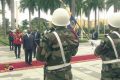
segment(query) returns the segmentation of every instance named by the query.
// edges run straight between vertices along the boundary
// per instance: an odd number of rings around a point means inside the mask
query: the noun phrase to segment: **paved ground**
[[[100,80],[101,63],[101,60],[92,60],[94,61],[89,61],[83,62],[73,63],[72,65],[73,69],[72,67],[73,78],[74,76],[73,80]],[[33,68],[35,69],[30,69],[24,70],[14,71],[10,72],[0,73],[0,80],[43,80],[43,69],[41,68]],[[24,59],[24,53],[22,49],[22,54],[21,59],[15,59],[14,54],[14,52],[13,51],[9,51],[9,47],[0,47],[0,56],[3,56],[0,59],[0,63],[10,62],[13,61],[11,62],[16,61],[23,61]],[[80,55],[93,54],[94,50],[94,46],[93,48],[89,43],[82,43],[81,45],[80,43],[79,49],[77,55]]]
[[[0,59],[0,63],[10,62],[23,61],[24,61],[24,52],[22,48],[21,46],[21,58],[20,59],[16,59],[15,56],[14,51],[10,51],[9,48],[9,46],[5,47],[7,46],[0,46],[0,56],[2,56]],[[94,52],[94,46],[91,46],[89,42],[87,43],[80,43],[78,51],[76,57],[78,55],[82,55],[93,54]]]
[[[73,80],[100,80],[100,74],[101,66],[101,62],[100,60],[97,60],[93,61],[83,62],[72,64],[73,68],[72,67],[73,78],[74,76]],[[0,73],[0,80],[43,80],[43,69],[41,68],[34,68],[36,69],[23,70],[10,72]]]

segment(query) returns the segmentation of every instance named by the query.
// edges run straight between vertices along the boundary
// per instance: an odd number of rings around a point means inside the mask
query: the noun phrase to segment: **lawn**
[[[3,35],[0,35],[0,46],[4,46],[2,45],[7,46],[9,45],[8,35],[7,37],[6,35],[5,39]],[[84,36],[83,40],[80,40],[80,43],[88,42],[88,39]],[[103,39],[104,35],[102,34],[100,34],[99,37],[99,39]]]
[[[0,46],[8,46],[9,44],[8,36],[4,37],[3,35],[0,35]]]

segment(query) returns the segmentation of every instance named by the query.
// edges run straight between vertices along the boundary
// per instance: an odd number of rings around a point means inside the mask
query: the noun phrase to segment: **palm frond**
[[[111,6],[114,6],[114,9],[119,10],[120,10],[120,0],[107,0],[106,5],[107,5],[106,9],[107,7],[107,11]]]
[[[6,2],[10,10],[10,0],[6,0]]]

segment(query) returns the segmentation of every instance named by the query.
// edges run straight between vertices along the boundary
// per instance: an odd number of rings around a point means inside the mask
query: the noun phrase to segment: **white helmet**
[[[108,24],[113,27],[118,28],[120,28],[120,11],[119,13],[115,13],[111,16],[108,18]]]
[[[68,12],[64,9],[63,8],[59,8],[57,9],[53,12],[52,19],[52,23],[57,26],[66,26],[69,22],[70,16]]]

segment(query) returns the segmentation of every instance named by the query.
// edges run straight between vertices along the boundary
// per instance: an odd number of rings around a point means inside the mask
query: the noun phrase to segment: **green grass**
[[[88,39],[87,38],[83,38],[83,40],[79,39],[80,41],[80,43],[88,42]]]
[[[80,40],[80,43],[88,42],[88,40],[84,35],[83,40],[78,39]],[[104,38],[104,34],[99,34],[98,40],[99,39],[103,39]],[[91,39],[91,34],[89,38]]]
[[[104,34],[100,34],[98,38],[101,39],[105,38],[104,37]]]
[[[5,39],[3,35],[0,35],[0,47],[1,45],[8,46],[9,44],[8,36],[5,37]],[[84,36],[83,40],[78,39],[80,40],[80,43],[88,42],[88,39]],[[103,39],[104,38],[104,34],[100,34],[99,37],[99,39]]]
[[[4,38],[1,34],[0,37],[0,46],[5,45],[3,46],[8,46],[9,44],[9,42],[8,37],[6,37]]]

